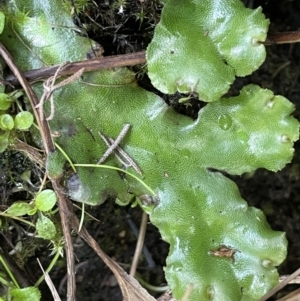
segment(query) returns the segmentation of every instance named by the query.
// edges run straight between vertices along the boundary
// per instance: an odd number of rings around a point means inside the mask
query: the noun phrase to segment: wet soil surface
[[[295,145],[296,150],[294,160],[278,173],[274,173],[264,170],[259,170],[253,174],[247,174],[240,177],[231,177],[239,187],[243,198],[247,200],[249,204],[262,209],[265,213],[270,224],[273,229],[286,232],[289,243],[287,259],[279,269],[281,275],[289,274],[300,267],[300,142]],[[86,14],[80,16],[80,21],[85,23],[92,18],[90,36],[98,41],[105,49],[104,55],[132,52],[144,49],[150,41],[153,33],[153,27],[159,20],[161,6],[154,1],[126,1],[123,14],[119,14],[121,1],[97,1],[98,9],[90,7]],[[99,207],[87,208],[88,212],[99,221],[91,219],[86,223],[87,229],[107,254],[119,263],[124,269],[129,270],[136,244],[135,228],[139,228],[142,211],[138,208],[116,206],[113,200],[109,200]],[[237,94],[241,87],[248,83],[253,83],[272,90],[276,94],[280,94],[286,97],[296,105],[297,110],[294,115],[300,119],[300,44],[267,46],[267,59],[260,69],[248,77],[237,79],[231,90],[230,94]],[[78,237],[74,236],[74,243],[77,262],[77,300],[88,301],[120,301],[122,297],[114,276],[97,255]],[[143,254],[139,263],[138,272],[145,281],[154,286],[166,285],[163,272],[163,268],[168,251],[168,245],[161,240],[158,230],[149,222],[147,229],[145,244],[150,255]],[[270,31],[294,31],[300,29],[300,2],[296,0],[292,1],[246,1],[251,7],[263,6],[263,11],[271,21]],[[66,295],[66,284],[65,277],[66,269],[64,259],[50,273],[51,278],[62,297]],[[33,257],[29,258],[29,268],[34,277],[35,269],[39,271],[36,261],[37,256],[45,268],[50,260],[47,246],[41,245],[40,249],[36,251]],[[43,300],[53,300],[45,284],[43,284]],[[202,104],[195,100],[192,111],[187,113],[194,115]],[[143,23],[137,16],[143,9],[147,15]],[[145,77],[140,85],[152,88]],[[298,285],[291,285],[284,292],[295,289]],[[185,109],[177,105],[178,111],[185,111]],[[110,9],[111,5],[116,5],[115,10]],[[93,26],[96,21],[100,26]],[[160,295],[154,294],[155,298]]]

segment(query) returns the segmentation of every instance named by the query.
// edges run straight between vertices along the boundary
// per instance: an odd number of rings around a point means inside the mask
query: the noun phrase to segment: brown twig
[[[83,226],[80,231],[78,231],[79,227],[79,222],[76,216],[72,214],[70,220],[72,227],[85,242],[90,245],[90,246],[96,253],[105,263],[111,270],[114,274],[120,286],[123,296],[123,301],[157,301],[151,296],[150,296],[146,290],[140,286],[136,279],[127,274],[117,263],[107,256],[94,239]]]
[[[296,290],[281,298],[276,300],[277,301],[299,301],[300,299],[300,288],[296,289]]]
[[[291,281],[297,277],[299,274],[300,276],[300,268],[295,271],[295,272],[290,275],[285,279],[277,285],[266,294],[257,301],[264,301],[271,297],[272,296],[284,287]]]
[[[65,66],[67,66],[67,63],[63,63],[57,70],[54,76],[52,76],[45,81],[43,85],[44,89],[44,91],[40,99],[39,104],[35,107],[38,109],[41,120],[44,116],[44,111],[43,106],[45,102],[45,101],[49,100],[50,102],[50,115],[45,119],[48,121],[52,120],[54,117],[55,112],[55,108],[53,96],[53,92],[57,89],[69,84],[74,81],[78,79],[83,74],[84,70],[84,68],[81,69],[74,74],[68,77],[62,81],[55,85],[56,80],[59,76],[61,69],[62,71]]]
[[[300,42],[300,31],[291,31],[289,32],[278,32],[268,36],[265,42],[263,43],[266,45],[281,44],[285,44],[296,43]]]
[[[86,72],[120,67],[137,65],[138,64],[146,64],[145,51],[133,53],[128,54],[111,56],[101,58],[97,58],[71,63],[69,65],[61,74],[61,76],[73,74],[82,68],[84,68]],[[300,31],[292,31],[290,32],[279,32],[268,36],[266,40],[263,44],[268,45],[294,43],[300,42]],[[27,71],[23,74],[29,82],[41,80],[53,76],[59,67],[59,64],[54,66]],[[19,84],[18,80],[15,75],[10,75],[5,78],[4,83],[15,85]]]
[[[133,278],[134,277],[138,264],[139,258],[143,248],[146,230],[147,228],[148,214],[143,211],[142,218],[140,226],[139,234],[132,263],[130,270],[130,274]]]
[[[117,159],[122,165],[123,169],[124,167],[126,168],[130,167],[130,164],[124,161],[121,157],[121,156],[118,155],[120,149],[121,151],[121,148],[119,147],[117,147],[116,150],[118,150],[118,153],[115,151],[114,150],[114,154]],[[98,133],[103,141],[104,141],[108,148],[110,148],[111,144],[112,143],[115,141],[113,139],[113,142],[110,142],[109,138],[105,137],[100,131]],[[99,162],[101,159],[98,161]],[[97,164],[99,164],[98,162]]]
[[[42,265],[39,259],[37,258],[38,263],[42,271],[45,276],[45,282],[47,283],[48,287],[52,294],[54,301],[61,301],[61,299],[58,293],[56,288],[53,283],[48,273],[44,270]]]
[[[74,258],[72,241],[68,222],[69,218],[70,212],[72,212],[72,208],[69,204],[69,202],[63,189],[60,185],[58,179],[52,179],[50,178],[53,188],[57,194],[63,233],[64,234],[67,265],[68,280],[67,297],[67,301],[71,301],[75,300],[76,285],[75,278]],[[24,90],[29,99],[36,119],[38,124],[43,142],[44,147],[47,155],[55,150],[54,144],[52,140],[48,123],[45,118],[41,119],[38,112],[37,113],[36,107],[39,103],[39,99],[29,84],[27,80],[14,63],[12,58],[4,46],[0,42],[0,54],[3,58],[14,74],[16,78]]]
[[[63,294],[64,290],[64,287],[66,282],[68,278],[68,277],[67,273],[61,280],[59,285],[58,288],[58,292],[61,294]],[[75,272],[78,273],[78,270],[83,267],[88,265],[89,264],[88,260],[84,260],[86,261],[83,261],[75,265]]]
[[[75,259],[72,240],[70,230],[69,221],[70,217],[73,213],[72,209],[73,209],[70,201],[67,197],[64,188],[59,184],[59,180],[55,180],[51,179],[52,186],[56,193],[58,198],[59,210],[61,221],[64,239],[65,239],[65,247],[67,267],[67,272],[68,276],[67,283],[67,301],[72,301],[76,300],[75,296],[76,292],[75,265]]]
[[[141,175],[142,175],[142,171],[141,170],[135,162],[119,145],[126,135],[130,128],[130,124],[125,124],[120,133],[116,139],[108,138],[103,134],[99,131],[98,133],[103,141],[104,141],[108,148],[97,163],[98,164],[103,164],[107,158],[109,156],[113,153],[118,160],[123,166],[127,168],[131,166],[135,169],[135,171]]]
[[[288,284],[300,284],[300,276],[298,276],[296,277],[289,282]],[[279,281],[281,282],[285,280],[286,278],[290,276],[291,275],[282,275],[279,277]]]
[[[105,161],[109,155],[113,153],[125,136],[129,130],[130,128],[130,124],[125,124],[120,133],[114,142],[113,142],[102,156],[97,163],[99,165],[105,162]],[[102,140],[104,135],[99,132],[100,138],[101,136]]]
[[[144,64],[146,61],[145,56],[145,52],[143,51],[141,52],[132,53],[128,54],[111,56],[81,61],[68,64],[60,74],[60,76],[70,75],[75,73],[84,67],[85,72],[107,69],[118,67],[131,66],[139,64]],[[25,77],[29,82],[42,80],[50,77],[54,75],[60,65],[57,65],[49,67],[43,68],[27,71],[23,73]],[[13,85],[19,84],[17,77],[13,75],[10,75],[4,80]]]
[[[150,252],[145,243],[142,250],[146,261],[149,268],[153,268],[156,267],[155,261],[154,261]],[[140,232],[138,228],[132,220],[129,214],[127,215],[126,216],[126,220],[130,228],[137,240]]]
[[[24,90],[29,99],[31,103],[32,108],[40,130],[45,149],[45,150],[47,154],[50,152],[54,151],[54,145],[51,137],[50,132],[49,126],[45,119],[41,120],[37,112],[34,108],[38,105],[39,101],[38,97],[37,96],[29,84],[27,80],[14,63],[12,58],[11,56],[2,44],[0,42],[0,54],[3,58],[13,73]]]
[[[46,166],[45,165],[45,159],[43,155],[43,151],[40,150],[18,139],[15,139],[13,147],[14,148],[20,152],[20,151],[26,154],[25,155],[29,157],[29,159],[37,164],[42,167]]]

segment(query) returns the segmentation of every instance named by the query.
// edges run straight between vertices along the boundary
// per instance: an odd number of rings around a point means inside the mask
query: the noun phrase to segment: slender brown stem
[[[61,73],[61,76],[68,75],[75,73],[82,68],[84,68],[86,72],[113,68],[118,67],[131,66],[139,64],[146,64],[145,51],[133,53],[128,54],[111,56],[70,63],[66,69]],[[290,32],[279,32],[268,36],[266,40],[263,44],[266,45],[294,43],[300,42],[300,31],[292,31]],[[59,64],[54,66],[27,71],[23,73],[26,78],[29,82],[41,80],[47,78],[54,75],[56,71],[59,67]],[[9,84],[15,85],[20,84],[18,80],[14,75],[10,75],[4,80]]]
[[[292,280],[296,278],[296,277],[300,275],[300,268],[298,268],[295,272],[290,275],[285,279],[277,285],[266,294],[257,301],[264,301],[271,297],[272,296],[280,290],[285,286]]]
[[[138,239],[134,255],[132,264],[130,270],[130,275],[134,277],[138,264],[139,258],[141,254],[143,248],[146,231],[148,218],[148,214],[144,212],[143,211],[142,218],[139,233]]]
[[[105,263],[111,270],[114,274],[120,286],[123,296],[123,301],[157,301],[153,297],[149,295],[147,291],[143,288],[140,285],[136,280],[125,272],[118,264],[105,254],[98,244],[94,239],[83,226],[78,233],[79,226],[79,222],[76,216],[72,215],[70,218],[70,220],[72,227],[85,242],[91,246],[91,247],[96,253]]]
[[[55,150],[54,144],[51,137],[50,132],[49,126],[46,120],[41,120],[35,107],[39,104],[39,100],[37,96],[29,84],[27,80],[18,68],[14,63],[12,58],[4,46],[0,42],[0,54],[3,58],[12,71],[27,95],[31,103],[34,113],[36,119],[40,130],[45,149],[47,154]]]
[[[42,151],[18,139],[15,139],[13,146],[14,148],[20,152],[20,151],[25,153],[27,157],[29,157],[31,161],[32,161],[36,164],[41,165],[39,166],[44,167],[45,165],[45,159]]]
[[[129,130],[130,128],[130,124],[125,124],[123,128],[118,136],[114,141],[109,147],[103,155],[99,160],[97,164],[101,164],[104,163],[108,156],[113,153],[125,136]],[[99,132],[101,138],[104,136]]]
[[[144,64],[146,61],[145,56],[145,52],[143,51],[139,52],[122,55],[111,56],[100,58],[98,58],[71,63],[70,63],[60,72],[60,76],[70,75],[75,73],[84,67],[85,72],[107,69],[118,67],[130,66],[140,64]],[[29,82],[36,81],[48,78],[54,75],[60,65],[56,65],[54,66],[27,71],[23,73],[26,78]],[[15,75],[10,75],[4,80],[13,85],[19,84],[18,80]]]
[[[281,44],[285,44],[296,43],[300,42],[300,31],[292,31],[290,32],[278,32],[268,36],[265,42],[263,43],[266,45]]]
[[[72,301],[76,300],[76,290],[75,267],[75,259],[72,239],[71,236],[69,221],[70,221],[70,217],[73,213],[72,206],[68,198],[67,198],[65,189],[61,186],[58,179],[54,180],[51,179],[52,186],[56,193],[58,198],[59,210],[64,238],[65,242],[65,247],[67,267],[67,301]]]
[[[59,207],[60,209],[59,211],[61,219],[62,228],[65,240],[65,245],[67,265],[68,280],[67,297],[67,301],[74,301],[75,297],[76,289],[75,274],[74,257],[72,241],[68,222],[71,210],[70,206],[65,193],[63,189],[59,183],[59,179],[50,179],[52,183],[53,188],[57,194]],[[4,46],[0,42],[0,54],[3,58],[14,74],[16,78],[24,90],[26,94],[30,101],[36,120],[38,124],[43,142],[44,147],[47,155],[55,150],[55,147],[51,137],[50,129],[47,121],[44,117],[44,115],[41,119],[36,107],[39,103],[39,99],[35,93],[25,77],[14,63],[12,58]]]
[[[281,298],[276,300],[277,301],[299,301],[300,297],[300,288],[296,289],[296,290]]]

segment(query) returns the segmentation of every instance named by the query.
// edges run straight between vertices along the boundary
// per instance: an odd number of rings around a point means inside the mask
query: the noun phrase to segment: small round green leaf
[[[14,125],[14,121],[11,115],[7,114],[4,114],[0,116],[0,127],[1,129],[6,131],[9,130],[13,129]]]
[[[4,93],[0,93],[0,110],[6,110],[10,107],[13,100],[12,100],[10,96]]]
[[[34,287],[25,287],[27,288],[16,289],[12,289],[10,292],[11,296],[12,296],[14,301],[39,301],[41,298],[41,294],[38,288]]]
[[[43,215],[41,215],[38,219],[37,223],[36,224],[36,228],[39,236],[44,239],[51,239],[55,237],[56,233],[56,229],[54,223],[47,217]]]
[[[57,200],[57,199],[56,195],[54,191],[49,189],[46,189],[41,192],[36,196],[35,203],[36,208],[41,211],[47,211],[51,210],[54,206]]]
[[[16,202],[10,206],[7,210],[7,213],[12,216],[22,216],[26,214],[28,214],[28,212],[31,208],[31,205],[25,202]]]
[[[26,111],[22,111],[24,112],[19,112],[15,117],[15,128],[19,130],[26,130],[30,128],[33,123],[34,117],[33,119],[33,115],[30,112]]]

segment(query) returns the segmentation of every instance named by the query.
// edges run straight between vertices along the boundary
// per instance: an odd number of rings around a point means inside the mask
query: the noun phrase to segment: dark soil
[[[253,174],[247,174],[240,177],[231,177],[239,186],[243,198],[247,200],[249,204],[262,209],[273,229],[286,232],[289,243],[288,257],[284,263],[279,269],[281,275],[290,274],[300,266],[300,155],[300,143],[295,144],[296,151],[294,160],[280,172],[274,173],[264,170],[259,170]],[[120,7],[111,8],[122,1],[102,0],[97,0],[97,7],[92,4],[75,20],[79,25],[88,23],[88,35],[104,47],[104,55],[108,55],[139,51],[146,48],[152,37],[155,24],[159,21],[161,6],[154,1],[146,1],[128,0],[123,14],[119,14]],[[136,237],[132,228],[132,224],[139,228],[142,211],[138,208],[122,207],[114,204],[114,200],[109,200],[99,207],[87,208],[88,212],[99,221],[90,219],[86,224],[87,229],[107,254],[119,263],[124,269],[129,270],[136,244]],[[286,45],[275,45],[267,47],[267,59],[260,69],[248,77],[237,79],[230,92],[236,95],[243,85],[251,82],[270,89],[276,94],[280,94],[286,97],[296,105],[297,110],[294,115],[300,119],[300,44],[290,44]],[[78,264],[77,277],[77,300],[88,301],[114,301],[123,300],[115,279],[111,272],[90,248],[78,237],[74,236],[75,251]],[[149,222],[145,243],[156,266],[149,266],[144,254],[140,261],[138,271],[146,282],[152,285],[158,286],[166,284],[163,272],[163,268],[168,251],[168,245],[161,240],[158,230]],[[271,21],[270,31],[294,31],[300,29],[300,4],[299,0],[289,1],[255,1],[244,1],[252,7],[262,6],[264,12]],[[64,279],[66,271],[65,263],[62,259],[50,274],[51,278],[62,297],[66,295],[66,283]],[[49,253],[46,246],[41,245],[40,249],[35,252],[34,256],[30,257],[26,267],[33,278],[36,271],[40,271],[36,262],[36,256],[40,259],[45,268],[50,261]],[[193,108],[186,112],[186,108],[176,105],[176,95],[174,100],[167,98],[168,103],[175,104],[179,111],[190,114],[194,117],[201,105],[198,100],[193,100]],[[45,284],[42,284],[43,300],[53,300]],[[141,86],[154,90],[145,75],[141,80]],[[282,294],[295,289],[298,285],[290,285],[283,292],[276,296],[275,300]],[[141,21],[137,16],[142,12],[146,14],[145,18]],[[5,181],[1,181],[0,193],[4,191],[3,187]]]

